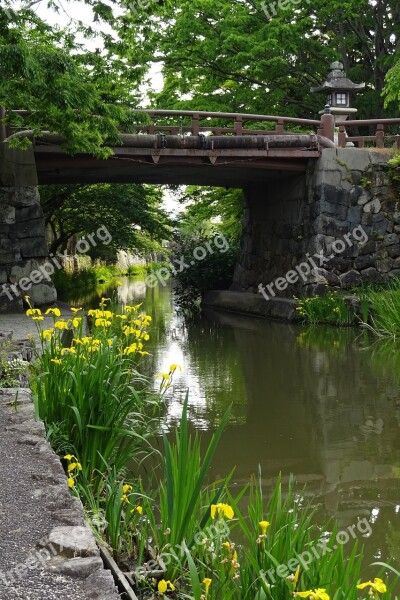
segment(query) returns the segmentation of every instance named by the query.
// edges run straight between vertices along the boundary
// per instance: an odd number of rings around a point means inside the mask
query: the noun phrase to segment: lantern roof
[[[354,92],[365,88],[365,83],[357,84],[351,81],[346,75],[341,62],[335,61],[330,66],[331,70],[328,74],[326,79],[322,85],[310,88],[310,92],[320,92],[337,90],[342,91]]]

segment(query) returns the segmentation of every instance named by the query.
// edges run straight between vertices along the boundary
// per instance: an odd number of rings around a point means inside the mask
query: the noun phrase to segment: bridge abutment
[[[251,186],[245,189],[246,209],[241,249],[232,287],[236,291],[261,293],[269,298],[313,295],[322,293],[328,288],[345,290],[365,282],[381,281],[400,273],[400,201],[388,176],[387,165],[391,155],[352,148],[342,149],[324,149],[319,161],[311,162],[307,173],[272,182],[267,186]]]
[[[0,146],[0,312],[15,312],[23,309],[23,296],[29,295],[32,303],[37,306],[53,303],[56,299],[56,292],[44,264],[48,257],[48,248],[46,239],[45,222],[38,192],[35,160],[32,149],[24,151],[10,148],[3,142]]]

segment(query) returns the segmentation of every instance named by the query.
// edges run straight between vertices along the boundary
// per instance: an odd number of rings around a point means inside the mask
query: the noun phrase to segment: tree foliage
[[[243,207],[243,194],[242,190],[231,188],[227,189],[192,186],[187,186],[179,199],[185,206],[185,210],[181,213],[179,221],[179,227],[184,236],[188,236],[202,232],[205,236],[214,230],[219,231],[232,240],[239,241],[242,227]]]
[[[48,25],[28,9],[12,12],[0,7],[0,68],[2,75],[0,90],[0,105],[6,108],[7,122],[33,131],[36,136],[43,130],[64,135],[66,152],[85,152],[104,157],[112,153],[108,146],[120,144],[118,137],[120,128],[128,130],[135,121],[135,114],[132,109],[137,106],[139,85],[144,68],[126,60],[121,52],[117,55],[110,46],[91,51],[76,41],[77,31],[59,29]],[[17,109],[24,109],[24,113],[11,113]],[[85,35],[90,35],[91,31],[85,31]]]
[[[106,226],[113,240],[107,247],[107,256],[110,249],[114,251],[120,249],[144,252],[159,250],[162,240],[170,238],[171,222],[161,206],[162,196],[160,189],[153,186],[118,184],[96,184],[94,185],[77,185],[43,186],[40,191],[46,222],[51,229],[52,239],[50,251],[64,250],[71,237],[81,237],[94,232],[101,226]]]
[[[310,94],[309,89],[324,80],[331,60],[342,60],[349,76],[356,82],[366,81],[366,90],[356,101],[360,118],[383,116],[385,112],[382,96],[386,74],[395,62],[395,54],[399,47],[400,21],[400,5],[398,0],[315,0],[311,2],[284,2],[285,10],[279,7],[278,2],[263,2],[256,0],[181,0],[178,7],[153,4],[155,16],[126,14],[121,17],[119,25],[134,54],[140,53],[142,61],[157,60],[163,63],[165,82],[163,90],[152,97],[160,108],[190,108],[198,110],[215,110],[287,115],[301,117],[315,117],[324,104],[324,99]],[[134,26],[129,30],[128,23]]]

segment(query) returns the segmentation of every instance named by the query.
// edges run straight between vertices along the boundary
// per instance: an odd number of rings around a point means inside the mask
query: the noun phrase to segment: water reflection
[[[175,312],[171,290],[160,286],[149,290],[138,280],[125,280],[116,292],[120,301],[126,303],[143,302],[145,311],[153,317],[151,355],[145,365],[149,374],[167,371],[170,363],[180,363],[183,372],[177,372],[174,385],[167,398],[166,423],[172,429],[179,420],[186,391],[190,391],[190,417],[193,428],[201,430],[205,443],[230,404],[232,409],[229,425],[223,435],[210,476],[214,478],[224,475],[236,466],[235,483],[242,485],[261,464],[265,487],[269,488],[279,472],[285,476],[294,472],[298,481],[307,484],[308,493],[316,495],[323,507],[321,513],[334,516],[343,528],[366,516],[370,521],[373,532],[366,544],[367,563],[376,558],[388,561],[400,558],[400,352],[392,345],[377,344],[368,332],[355,329],[309,328],[208,311],[195,323],[186,324]]]

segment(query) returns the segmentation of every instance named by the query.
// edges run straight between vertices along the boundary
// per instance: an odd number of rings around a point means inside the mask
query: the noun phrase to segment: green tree
[[[105,45],[102,50],[91,51],[76,42],[76,31],[59,29],[48,25],[28,9],[12,13],[4,7],[0,9],[0,68],[2,75],[0,90],[0,105],[6,108],[6,122],[32,131],[37,136],[44,130],[60,134],[65,138],[65,150],[70,153],[85,152],[104,157],[111,153],[110,146],[119,144],[119,129],[129,130],[135,121],[134,109],[138,100],[138,89],[144,68],[124,59],[122,50],[116,55],[111,44]],[[17,109],[24,109],[23,113],[11,113]],[[85,31],[85,35],[90,35],[91,31]]]
[[[69,240],[73,237],[83,236],[95,232],[100,226],[106,226],[112,238],[111,243],[107,245],[106,257],[110,257],[110,250],[115,251],[121,249],[147,252],[160,250],[162,240],[170,238],[171,223],[165,211],[161,208],[162,192],[157,187],[132,184],[96,184],[92,185],[57,185],[40,187],[41,201],[44,210],[46,222],[51,229],[52,237],[50,252],[64,250]]]
[[[357,82],[366,81],[366,90],[356,101],[360,117],[382,116],[385,112],[382,96],[386,73],[394,63],[394,55],[399,46],[400,20],[400,5],[398,0],[315,0],[311,2],[285,2],[285,10],[280,9],[278,2],[214,0],[181,0],[178,7],[153,3],[153,9],[158,15],[124,14],[119,21],[120,33],[129,41],[132,55],[140,53],[141,61],[159,60],[163,65],[165,84],[163,90],[152,97],[160,108],[190,108],[198,110],[217,110],[277,114],[302,117],[315,117],[324,104],[324,99],[310,94],[309,89],[324,79],[331,61],[339,59],[343,62],[349,76]]]
[[[186,206],[179,218],[179,227],[183,234],[190,236],[193,232],[203,231],[205,235],[211,231],[219,231],[238,244],[241,232],[243,213],[243,194],[242,190],[229,188],[230,189],[191,186],[187,186],[178,200]]]
[[[399,53],[399,57],[396,63],[389,71],[386,78],[386,85],[384,89],[386,96],[386,103],[388,104],[394,102],[398,107],[400,104],[400,51]]]

